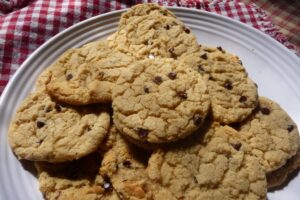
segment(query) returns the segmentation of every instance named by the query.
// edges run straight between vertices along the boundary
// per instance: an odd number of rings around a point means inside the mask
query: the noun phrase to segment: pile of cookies
[[[282,185],[289,173],[300,167],[299,150],[299,134],[296,125],[284,110],[272,100],[258,96],[257,86],[249,77],[239,58],[227,52],[221,47],[213,48],[200,45],[191,31],[168,10],[153,4],[142,4],[133,7],[121,16],[118,30],[106,40],[96,41],[66,52],[40,75],[35,86],[35,91],[28,96],[19,108],[11,124],[8,136],[10,145],[18,158],[33,161],[37,169],[40,189],[46,199],[54,200],[73,199],[153,199],[157,200],[208,199],[266,199],[267,189]]]

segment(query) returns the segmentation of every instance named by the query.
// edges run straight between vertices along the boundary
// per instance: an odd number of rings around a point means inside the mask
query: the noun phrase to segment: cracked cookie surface
[[[203,75],[207,81],[207,85],[211,99],[211,106],[214,119],[215,120],[223,124],[228,124],[242,121],[248,117],[256,106],[257,105],[258,97],[257,89],[255,84],[248,76],[246,71],[238,57],[234,55],[224,51],[221,47],[215,48],[200,46],[196,57],[195,55],[187,56],[184,59],[187,65],[192,67],[196,71]]]
[[[179,59],[184,56],[198,51],[198,44],[195,35],[180,21],[172,16],[165,16],[155,12],[148,15],[136,16],[130,17],[126,25],[122,24],[122,20],[116,33],[111,36],[108,40],[111,47],[117,50],[135,57],[138,59],[162,57],[165,58],[170,58]],[[126,16],[125,12],[124,16]]]
[[[11,124],[8,135],[10,145],[19,159],[26,159],[36,161],[61,162],[76,159],[95,151],[106,135],[110,124],[110,115],[101,107],[96,105],[89,107],[74,107],[61,104],[54,101],[51,98],[44,90],[41,90],[31,94],[25,99],[19,108]]]
[[[251,148],[251,154],[259,158],[261,164],[266,172],[269,173],[279,168],[285,164],[287,160],[294,156],[297,152],[299,148],[300,144],[299,134],[297,126],[293,120],[290,117],[278,104],[271,100],[264,97],[259,97],[259,105],[251,116],[243,122],[239,124],[234,125],[236,129],[240,132],[240,136],[248,143]]]
[[[109,177],[113,188],[120,198],[124,200],[151,199],[151,184],[149,181],[146,170],[148,160],[150,153],[142,149],[141,149],[130,143],[121,135],[114,125],[113,125],[109,132],[109,136],[114,138],[110,149],[103,155],[103,159],[100,171],[100,174],[105,177]]]
[[[154,143],[161,143],[174,141],[187,136],[200,127],[205,118],[209,108],[210,102],[209,97],[205,83],[200,75],[187,68],[179,62],[172,59],[160,59],[147,59],[134,63],[129,70],[122,74],[118,80],[116,86],[113,90],[113,101],[112,105],[114,110],[113,118],[116,126],[122,133],[138,141]]]
[[[189,199],[205,200],[210,199],[214,200],[229,199],[260,199],[262,200],[266,198],[267,187],[265,174],[263,170],[260,166],[256,158],[245,154],[245,149],[248,149],[247,145],[238,139],[236,131],[229,127],[215,126],[211,126],[203,133],[198,132],[179,142],[169,147],[156,150],[150,157],[148,168],[148,174],[151,179],[158,187],[153,191],[154,195],[154,199],[163,199],[182,200]]]
[[[99,174],[99,170],[101,165],[101,157],[98,153],[94,153],[78,160],[65,163],[54,164],[39,162],[35,162],[35,166],[38,172],[38,177],[40,189],[44,196],[48,200],[103,200],[107,199],[112,200],[118,200],[120,199],[114,191],[112,190],[110,182]]]
[[[49,94],[58,100],[73,105],[83,105],[95,103],[106,103],[111,102],[111,91],[114,84],[123,69],[132,62],[133,59],[127,55],[109,48],[106,41],[97,41],[84,45],[83,47],[75,49],[71,49],[66,52],[53,64],[49,68],[50,73],[48,73],[50,77],[46,87]]]

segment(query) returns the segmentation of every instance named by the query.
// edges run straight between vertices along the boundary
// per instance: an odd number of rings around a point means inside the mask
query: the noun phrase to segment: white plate
[[[170,8],[197,36],[199,43],[215,46],[221,46],[225,49],[239,56],[248,70],[250,77],[259,85],[259,94],[271,98],[280,104],[290,115],[297,123],[300,128],[300,59],[279,43],[270,37],[244,24],[222,16],[192,9],[178,8]],[[23,64],[10,81],[2,95],[0,102],[0,200],[34,200],[43,199],[38,187],[38,183],[35,177],[22,167],[21,163],[15,158],[8,145],[7,140],[7,131],[10,120],[16,109],[19,104],[32,89],[36,77],[60,55],[66,50],[72,47],[78,47],[84,44],[100,38],[104,38],[113,33],[116,29],[120,14],[124,11],[116,11],[89,19],[73,26],[54,37],[47,42],[34,52]],[[290,200],[298,200],[300,195],[300,175],[289,183],[284,189],[268,194],[269,200],[289,199]]]

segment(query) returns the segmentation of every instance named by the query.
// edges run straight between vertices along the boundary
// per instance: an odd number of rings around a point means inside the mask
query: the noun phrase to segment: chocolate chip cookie
[[[256,107],[258,99],[258,92],[255,84],[248,76],[246,71],[238,57],[225,51],[222,47],[213,48],[202,46],[200,48],[196,55],[187,56],[183,58],[187,65],[192,67],[196,71],[204,76],[207,81],[207,85],[211,99],[211,106],[214,119],[215,120],[223,124],[228,124],[242,121],[248,117],[252,112],[252,110]]]
[[[300,144],[299,133],[297,127],[295,123],[291,118],[278,104],[271,100],[264,97],[259,97],[259,105],[254,112],[245,122],[238,124],[232,124],[240,133],[241,138],[248,143],[251,148],[250,154],[251,154],[259,158],[261,164],[266,172],[269,173],[280,168],[291,158],[296,154],[299,149]]]
[[[119,133],[115,126],[112,126],[109,133],[110,137],[114,137],[114,141],[112,144],[112,148],[110,149],[104,154],[101,168],[100,173],[103,177],[107,177],[110,181],[114,190],[118,195],[122,199],[126,200],[133,199],[151,199],[151,184],[146,172],[146,168],[148,163],[148,159],[150,155],[150,153],[142,149],[141,149],[130,143]]]
[[[205,82],[199,74],[195,73],[180,62],[173,59],[160,59],[147,59],[136,62],[126,71],[121,75],[113,89],[113,101],[112,105],[114,111],[113,115],[114,123],[121,133],[138,141],[153,143],[163,143],[177,140],[185,137],[200,127],[208,112],[210,103],[209,97]]]
[[[39,162],[35,163],[38,173],[38,177],[40,189],[45,199],[50,200],[67,200],[65,199],[74,200],[94,200],[105,199],[116,200],[120,199],[117,195],[113,190],[110,182],[106,177],[102,177],[99,173],[99,171],[101,164],[101,157],[98,153],[94,153],[78,160],[65,163],[54,164]]]
[[[48,93],[57,100],[73,105],[83,105],[95,103],[106,103],[111,102],[111,91],[114,84],[123,69],[131,63],[133,59],[127,55],[109,48],[106,41],[96,41],[83,46],[84,47],[69,50],[60,57],[50,68],[49,79],[46,86]]]
[[[198,51],[198,44],[195,36],[189,28],[185,26],[182,22],[172,16],[166,15],[162,15],[161,12],[152,12],[148,14],[129,18],[129,20],[124,16],[131,16],[130,12],[124,14],[119,26],[117,32],[108,39],[110,47],[140,59],[149,58],[153,59],[158,57],[161,58],[171,58],[178,59],[194,52]]]
[[[256,158],[244,153],[248,146],[237,137],[238,133],[233,129],[229,127],[224,127],[216,125],[209,126],[205,132],[197,132],[182,141],[166,148],[155,151],[150,158],[149,162],[148,171],[149,176],[155,185],[160,186],[153,191],[154,195],[154,199],[196,199],[200,200],[215,199],[260,199],[262,200],[266,198],[267,186],[265,174]]]
[[[31,94],[27,97],[19,108],[10,126],[8,137],[10,145],[16,155],[20,159],[24,159],[36,161],[60,162],[78,159],[94,151],[95,151],[106,135],[110,124],[110,116],[106,109],[96,105],[88,107],[74,107],[59,103],[55,101],[43,90]]]

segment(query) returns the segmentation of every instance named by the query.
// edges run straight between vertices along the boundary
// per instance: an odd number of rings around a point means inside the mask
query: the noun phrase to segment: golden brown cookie
[[[122,74],[118,80],[115,88],[113,88],[113,101],[112,105],[114,110],[113,117],[116,127],[120,130],[122,134],[126,135],[138,141],[154,143],[163,143],[177,140],[185,137],[200,127],[208,112],[210,103],[209,96],[207,91],[205,82],[200,75],[194,72],[178,61],[171,59],[160,59],[147,59],[136,62],[126,71]]]
[[[111,185],[110,180],[105,177],[103,177],[99,174],[99,170],[101,165],[101,157],[97,152],[75,161],[65,163],[55,164],[36,162],[35,165],[38,171],[38,177],[40,189],[44,196],[48,200],[104,200],[108,199],[113,200],[118,200],[120,199],[113,189]]]
[[[50,73],[48,73],[50,81],[47,81],[47,90],[50,95],[60,101],[73,105],[83,105],[95,103],[106,103],[111,102],[111,91],[114,84],[123,69],[124,69],[134,60],[125,54],[116,51],[108,47],[107,41],[97,41],[84,45],[83,47],[75,49],[71,49],[66,52],[53,64],[49,68]]]
[[[242,121],[248,117],[256,106],[257,105],[258,97],[257,89],[255,84],[248,76],[246,70],[241,63],[238,57],[225,51],[221,47],[215,48],[200,46],[199,52],[185,57],[183,59],[187,66],[191,66],[194,70],[203,75],[207,81],[207,85],[211,99],[211,103],[212,113],[215,121],[217,121],[223,124],[228,124]]]
[[[24,159],[36,161],[60,162],[78,159],[96,150],[107,134],[110,122],[110,115],[104,108],[98,105],[87,107],[74,107],[59,103],[55,101],[43,90],[40,90],[31,94],[27,97],[19,108],[10,126],[8,137],[10,145],[16,155],[20,159]]]
[[[168,147],[155,151],[149,159],[148,173],[154,185],[159,186],[153,191],[155,199],[170,199],[174,200],[195,199],[199,200],[216,199],[260,199],[262,200],[266,198],[267,186],[265,174],[256,158],[244,153],[248,146],[238,138],[238,133],[233,129],[227,126],[223,127],[215,124],[208,127],[204,133],[197,132],[180,142]]]
[[[295,123],[290,117],[278,104],[271,100],[267,98],[263,97],[259,97],[259,105],[251,116],[242,123],[238,124],[232,124],[240,133],[241,138],[248,143],[251,148],[249,153],[259,158],[261,164],[266,172],[269,173],[280,168],[291,158],[296,154],[299,149],[300,144],[299,133],[297,127]]]

